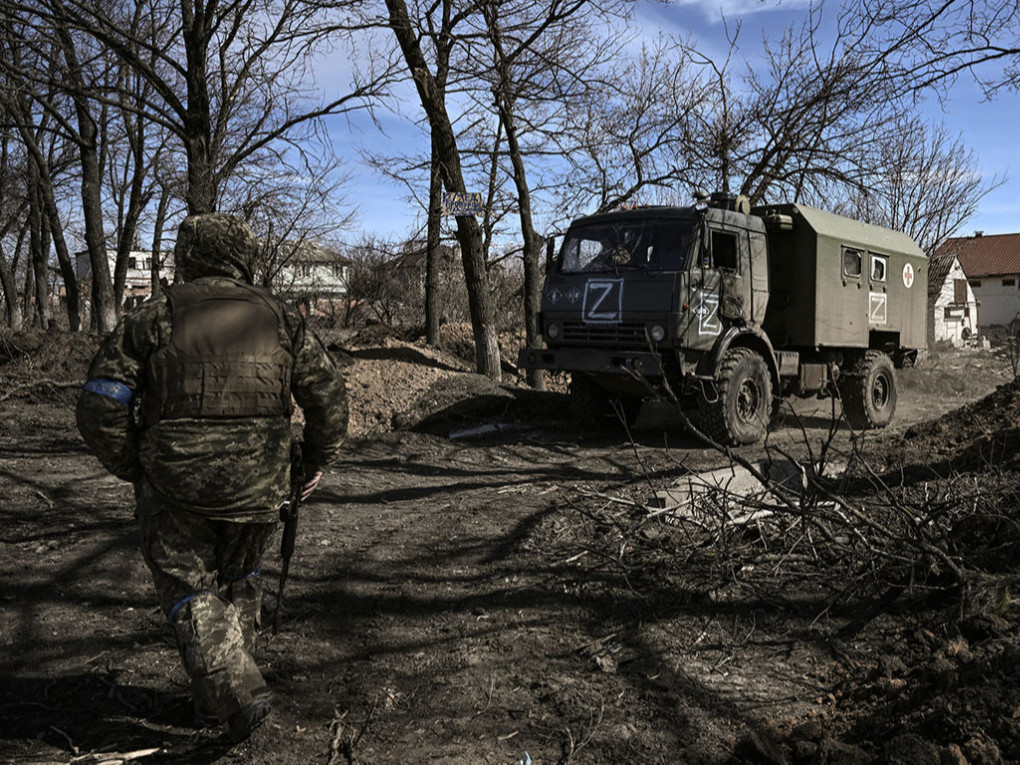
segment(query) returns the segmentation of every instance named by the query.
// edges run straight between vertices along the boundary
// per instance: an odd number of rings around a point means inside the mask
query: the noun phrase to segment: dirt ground
[[[800,401],[763,445],[735,450],[746,460],[782,452],[800,458],[825,452],[854,467],[830,485],[846,504],[825,507],[832,518],[860,512],[862,527],[811,526],[805,518],[775,516],[724,530],[688,532],[646,508],[653,495],[691,472],[728,465],[728,459],[685,434],[678,414],[663,404],[647,403],[629,437],[621,427],[591,434],[568,421],[563,393],[529,391],[510,375],[502,387],[469,372],[463,328],[447,335],[447,353],[390,337],[338,337],[328,341],[347,378],[353,418],[346,456],[304,507],[280,633],[262,635],[258,656],[274,693],[274,716],[247,743],[231,748],[216,731],[195,727],[183,672],[136,546],[130,487],[105,474],[73,428],[73,399],[93,347],[81,338],[26,336],[0,338],[0,495],[4,514],[0,535],[0,762],[28,763],[202,762],[297,763],[991,763],[1020,761],[1020,651],[1011,588],[1019,536],[1014,459],[1020,396],[1004,360],[978,350],[933,353],[902,375],[898,413],[891,428],[852,442],[845,428],[831,433],[832,401]],[[919,557],[868,534],[900,517],[916,518]],[[267,614],[274,608],[279,558],[266,562]],[[946,536],[926,536],[922,527],[945,522]],[[965,569],[970,588],[962,596],[956,571]]]

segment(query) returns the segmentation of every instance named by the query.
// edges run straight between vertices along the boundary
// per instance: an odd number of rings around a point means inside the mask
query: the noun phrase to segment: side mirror
[[[546,274],[552,273],[553,265],[555,257],[555,237],[549,237],[546,241]]]

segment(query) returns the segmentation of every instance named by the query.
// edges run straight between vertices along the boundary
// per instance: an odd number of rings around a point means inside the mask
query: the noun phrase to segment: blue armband
[[[129,406],[134,403],[134,392],[126,385],[118,381],[107,379],[98,378],[88,380],[83,386],[84,390],[109,397]]]

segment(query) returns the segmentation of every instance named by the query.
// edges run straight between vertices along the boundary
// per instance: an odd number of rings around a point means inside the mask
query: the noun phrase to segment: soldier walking
[[[134,484],[142,553],[152,575],[161,607],[173,629],[198,715],[224,724],[231,741],[242,742],[270,714],[269,689],[251,654],[261,620],[261,558],[274,537],[280,510],[289,495],[292,399],[305,413],[303,498],[315,490],[325,469],[337,460],[347,428],[348,412],[344,381],[330,356],[298,311],[252,283],[257,243],[248,225],[236,217],[215,213],[187,217],[179,229],[175,252],[176,280],[163,296],[144,303],[123,317],[94,358],[77,405],[77,425],[85,441],[112,474]]]

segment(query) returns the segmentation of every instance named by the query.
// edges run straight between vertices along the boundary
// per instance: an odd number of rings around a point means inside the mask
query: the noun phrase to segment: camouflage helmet
[[[248,224],[238,217],[221,213],[208,213],[188,216],[179,227],[174,255],[177,278],[181,281],[191,281],[203,276],[227,276],[254,284],[254,265],[258,250],[257,240]]]

